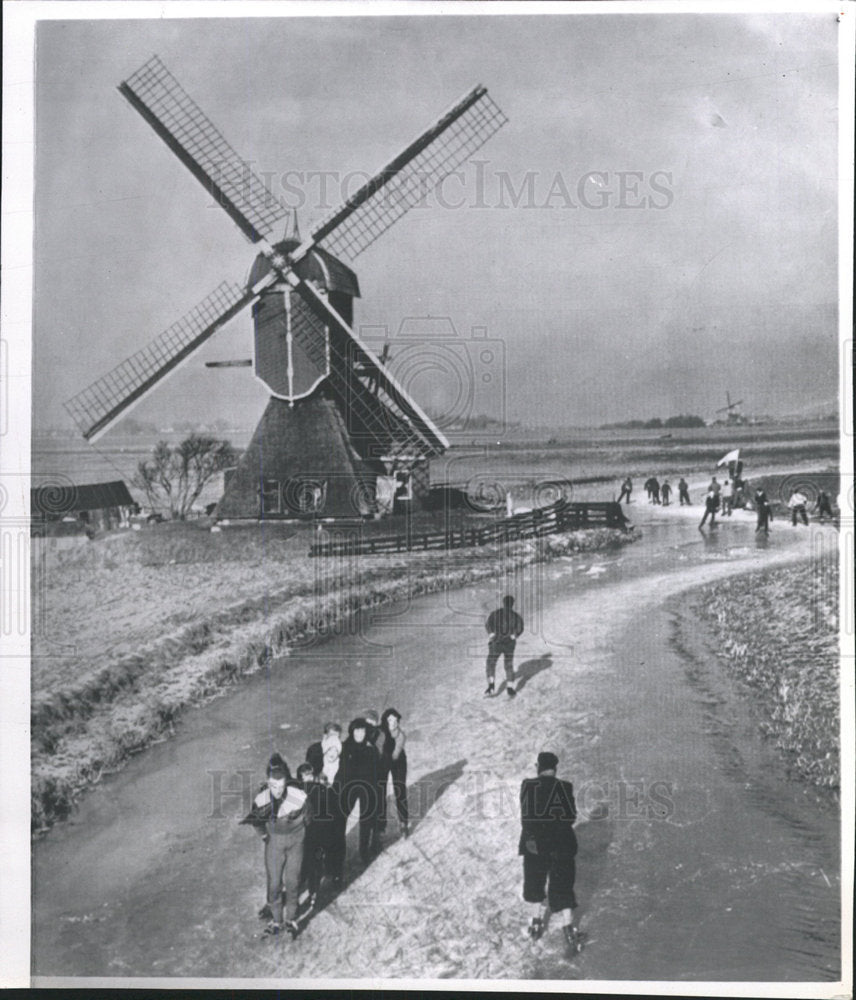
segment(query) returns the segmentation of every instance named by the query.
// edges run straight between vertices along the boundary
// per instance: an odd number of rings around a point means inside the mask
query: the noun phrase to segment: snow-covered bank
[[[840,788],[839,701],[839,570],[835,558],[816,559],[785,570],[756,573],[710,585],[699,595],[698,610],[714,629],[723,660],[732,674],[748,685],[760,709],[762,728],[781,749],[793,773],[818,786],[833,789]]]

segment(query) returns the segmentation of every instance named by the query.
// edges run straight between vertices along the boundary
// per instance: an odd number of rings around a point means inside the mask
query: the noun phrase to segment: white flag
[[[729,452],[720,459],[717,463],[717,467],[721,466],[733,461],[735,462],[739,460],[740,449],[738,448]]]

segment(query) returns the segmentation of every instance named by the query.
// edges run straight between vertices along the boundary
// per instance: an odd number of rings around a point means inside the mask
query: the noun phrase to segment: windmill
[[[726,391],[727,406],[717,409],[716,413],[727,413],[726,420],[728,424],[741,424],[745,422],[745,418],[741,414],[738,409],[742,404],[742,400],[732,402],[730,398],[730,392]]]
[[[231,217],[246,238],[260,248],[245,285],[227,280],[152,341],[64,404],[85,438],[93,442],[201,347],[220,327],[251,305],[254,322],[254,373],[271,394],[266,409],[238,466],[227,477],[218,517],[356,516],[376,512],[380,478],[407,471],[415,497],[423,496],[428,486],[427,460],[449,447],[445,437],[386,367],[387,357],[377,357],[352,329],[353,299],[360,295],[356,274],[338,258],[340,254],[352,261],[448,175],[465,163],[507,120],[482,86],[476,86],[301,240],[295,224],[288,237],[270,244],[271,232],[288,211],[263,185],[156,55],[117,88],[124,97]],[[217,367],[245,367],[243,360],[213,363]]]

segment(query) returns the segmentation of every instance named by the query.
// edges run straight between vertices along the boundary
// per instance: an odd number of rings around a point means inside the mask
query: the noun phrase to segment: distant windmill
[[[219,517],[269,517],[314,514],[348,516],[373,512],[377,477],[405,467],[412,478],[415,495],[428,487],[427,460],[449,447],[444,436],[387,369],[388,354],[377,357],[351,328],[353,298],[360,296],[356,275],[332,253],[355,258],[439,183],[466,162],[507,120],[482,86],[475,87],[302,240],[294,220],[285,238],[271,246],[266,237],[287,211],[243,161],[156,55],[118,87],[121,93],[231,217],[248,240],[260,246],[246,286],[227,280],[161,335],[64,404],[86,439],[93,441],[189,357],[225,323],[252,304],[255,331],[254,360],[209,362],[209,368],[253,366],[272,396],[250,444],[227,483],[217,510]]]
[[[743,423],[744,419],[738,409],[744,401],[740,400],[735,402],[730,401],[730,392],[726,391],[727,406],[717,409],[716,413],[727,413],[726,419],[728,423],[735,424]]]

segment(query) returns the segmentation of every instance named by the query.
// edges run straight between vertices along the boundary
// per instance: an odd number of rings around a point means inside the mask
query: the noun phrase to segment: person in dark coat
[[[355,807],[359,806],[359,851],[362,862],[367,862],[378,849],[378,828],[379,810],[378,795],[380,760],[377,748],[367,741],[368,724],[364,718],[358,717],[350,722],[348,738],[343,742],[341,764],[341,803],[342,813],[346,820]]]
[[[662,499],[662,505],[666,506],[670,504],[670,499],[672,488],[668,480],[665,480],[662,485],[661,489]]]
[[[618,500],[620,504],[624,499],[628,505],[631,501],[632,488],[633,486],[631,477],[627,476],[622,484],[621,491]]]
[[[660,483],[656,477],[652,477],[651,482],[651,496],[653,504],[657,505],[661,505],[660,492]]]
[[[514,674],[513,658],[517,638],[522,634],[524,626],[522,617],[513,610],[514,600],[513,596],[507,594],[503,599],[503,607],[492,612],[486,620],[486,627],[489,637],[486,670],[488,684],[485,695],[493,695],[495,685],[495,668],[500,655],[504,657],[504,666],[509,698],[517,694],[513,686]]]
[[[324,733],[321,740],[310,745],[306,753],[306,762],[311,766],[316,779],[331,788],[328,797],[329,808],[333,818],[325,847],[325,868],[335,887],[342,885],[343,872],[346,849],[346,819],[341,808],[341,756],[342,752],[341,727],[338,723],[330,721],[325,724]]]
[[[831,504],[831,500],[828,492],[821,489],[818,493],[815,506],[812,512],[818,514],[819,519],[826,517],[833,518],[833,512]]]
[[[524,779],[520,788],[521,829],[518,852],[523,858],[524,900],[536,907],[527,930],[534,941],[543,934],[547,909],[558,914],[567,944],[574,953],[578,950],[578,932],[573,921],[573,909],[578,905],[574,890],[577,841],[573,827],[576,820],[576,810],[572,783],[556,778],[558,759],[554,753],[544,750],[537,757],[537,778]]]
[[[382,713],[381,726],[384,736],[381,752],[380,781],[380,809],[379,826],[381,834],[386,828],[387,785],[389,776],[392,776],[392,785],[400,827],[404,837],[409,837],[409,817],[406,782],[407,774],[407,758],[405,750],[405,734],[400,725],[401,715],[395,708],[388,708]]]
[[[684,504],[691,505],[690,497],[688,491],[688,485],[685,479],[682,476],[678,483],[679,499],[679,503],[682,507]]]
[[[328,784],[322,771],[316,775],[310,763],[304,762],[298,769],[297,776],[307,797],[307,812],[301,885],[306,896],[309,910],[313,910],[326,865],[328,875],[334,874],[329,864],[331,855],[336,849],[337,832],[336,828],[339,818],[338,791]]]
[[[772,519],[772,510],[764,490],[759,488],[756,491],[753,497],[756,514],[756,533],[763,532],[765,534],[769,534],[769,523]]]
[[[241,822],[254,826],[262,836],[265,846],[265,860],[267,891],[267,902],[263,912],[270,910],[271,918],[264,932],[266,936],[278,936],[283,927],[283,887],[285,891],[285,928],[293,939],[300,931],[296,921],[303,856],[306,815],[306,795],[298,782],[292,779],[288,766],[280,754],[274,753],[270,759],[267,770],[267,781],[254,799],[251,811]]]
[[[369,710],[363,713],[363,717],[367,724],[366,741],[376,748],[381,754],[383,744],[384,736],[376,710]]]
[[[710,489],[705,498],[705,511],[699,526],[700,530],[710,517],[710,528],[715,527],[715,522],[716,512],[719,507],[719,494],[712,489]]]

